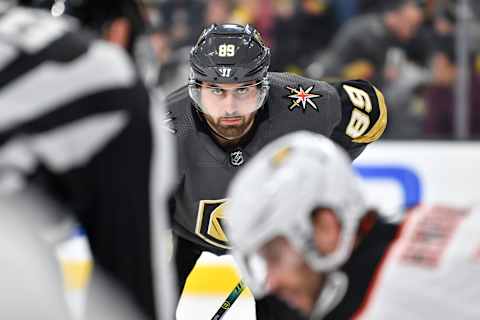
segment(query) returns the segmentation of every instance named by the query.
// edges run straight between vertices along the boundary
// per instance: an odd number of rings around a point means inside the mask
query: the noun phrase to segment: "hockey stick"
[[[240,280],[239,282],[230,293],[228,297],[226,299],[222,304],[222,305],[217,311],[211,320],[218,320],[222,319],[226,312],[230,309],[233,304],[241,294],[245,288],[245,284],[243,280]]]

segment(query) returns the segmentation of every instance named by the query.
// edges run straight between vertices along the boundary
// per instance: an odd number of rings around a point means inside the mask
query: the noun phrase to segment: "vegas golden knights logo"
[[[227,199],[222,199],[218,200],[200,200],[197,218],[196,233],[202,239],[211,244],[224,249],[230,249],[226,235],[224,231],[223,220],[224,222],[224,210]]]

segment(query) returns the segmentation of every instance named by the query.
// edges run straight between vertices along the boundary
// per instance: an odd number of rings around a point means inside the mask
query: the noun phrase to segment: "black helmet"
[[[218,91],[216,84],[238,84],[242,86],[229,89],[221,88],[221,91],[231,91],[242,108],[237,111],[237,115],[245,115],[250,114],[262,107],[268,95],[269,89],[269,82],[267,76],[270,60],[270,50],[265,45],[259,33],[250,25],[243,26],[236,24],[212,24],[204,30],[196,44],[190,52],[190,65],[191,69],[188,86],[190,96],[196,108],[203,113],[211,115],[218,113],[218,106],[215,102],[208,104],[202,98],[202,88]]]
[[[203,31],[196,44],[192,49],[190,53],[190,62],[191,70],[190,81],[200,82],[205,81],[220,83],[232,83],[259,80],[266,78],[270,62],[270,49],[266,47],[258,31],[249,25],[244,26],[236,24],[212,24]]]

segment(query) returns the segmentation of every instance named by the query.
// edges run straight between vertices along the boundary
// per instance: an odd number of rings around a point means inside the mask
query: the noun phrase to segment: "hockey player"
[[[203,250],[224,255],[230,247],[223,226],[223,211],[226,201],[226,187],[239,168],[266,144],[279,136],[298,130],[308,130],[326,135],[344,147],[353,159],[359,155],[368,144],[378,139],[384,131],[387,120],[386,106],[382,93],[369,83],[361,80],[340,82],[332,85],[324,82],[300,77],[292,74],[269,73],[270,51],[265,45],[260,35],[253,27],[232,24],[212,25],[204,30],[190,54],[191,73],[188,85],[171,94],[167,101],[173,131],[176,135],[179,166],[179,184],[171,204],[173,212],[173,230],[176,237],[176,260],[180,290]],[[261,306],[257,306],[257,318],[262,319]]]
[[[170,169],[166,167],[173,151],[168,145],[169,134],[163,136],[161,128],[163,108],[152,104],[147,90],[141,81],[129,56],[121,48],[93,38],[81,30],[77,20],[65,17],[54,18],[46,11],[17,6],[15,1],[9,2],[1,1],[0,7],[0,195],[6,197],[19,192],[31,184],[38,186],[52,199],[73,213],[85,230],[95,263],[126,289],[143,312],[153,320],[157,306],[159,318],[172,320],[174,307],[165,299],[175,295],[168,266],[159,256],[166,255],[161,238],[164,226],[164,195]],[[122,12],[123,8],[137,7],[138,1],[95,1],[71,2],[90,13],[91,22],[103,26],[114,17],[133,13],[141,21],[140,8],[133,12]],[[57,10],[66,3],[56,0]],[[19,197],[19,205],[31,199]],[[43,1],[24,1],[38,4]],[[162,278],[162,274],[169,274],[169,278]],[[154,300],[154,287],[158,292]]]
[[[480,277],[479,245],[480,209],[467,210],[444,207],[417,207],[406,215],[406,219],[400,226],[385,222],[376,211],[368,209],[362,191],[362,187],[353,171],[348,156],[336,145],[324,137],[309,132],[297,132],[281,138],[264,148],[235,178],[228,193],[230,204],[226,212],[227,229],[235,256],[247,284],[258,298],[268,293],[277,295],[291,306],[298,308],[312,319],[480,319],[480,307],[477,300],[480,293],[480,283],[472,280]]]

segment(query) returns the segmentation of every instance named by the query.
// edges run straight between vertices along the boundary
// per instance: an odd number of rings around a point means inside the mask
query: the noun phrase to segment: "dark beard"
[[[247,118],[243,117],[240,124],[235,126],[231,125],[222,125],[213,121],[213,119],[208,116],[205,116],[207,121],[208,125],[215,135],[227,141],[232,140],[238,140],[245,135],[252,125],[253,121],[255,117],[253,115]]]
[[[215,125],[213,129],[219,134],[223,137],[227,139],[237,139],[244,135],[245,132],[249,125],[245,122],[247,121],[242,121],[242,123],[238,126],[229,126]]]

